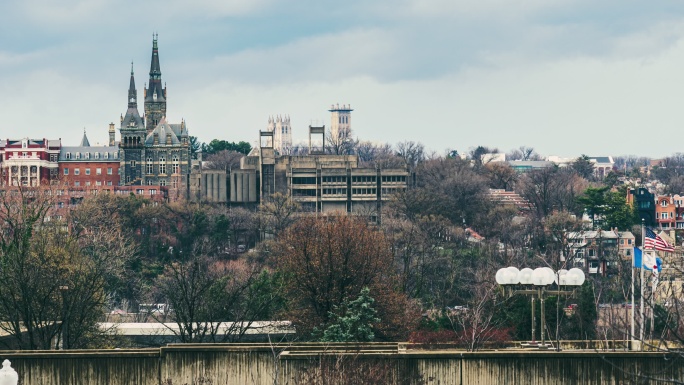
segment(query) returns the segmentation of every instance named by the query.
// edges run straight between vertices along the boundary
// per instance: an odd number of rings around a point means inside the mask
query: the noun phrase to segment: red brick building
[[[117,145],[107,146],[91,146],[84,132],[83,138],[79,146],[65,146],[61,148],[59,155],[59,174],[62,180],[74,187],[82,187],[86,189],[108,186],[118,186],[120,181],[119,170],[119,149]]]
[[[2,172],[2,185],[29,186],[38,186],[51,180],[55,180],[59,177],[58,172],[58,161],[61,145],[61,139],[56,140],[23,138],[15,140],[9,139],[0,142],[0,156]]]

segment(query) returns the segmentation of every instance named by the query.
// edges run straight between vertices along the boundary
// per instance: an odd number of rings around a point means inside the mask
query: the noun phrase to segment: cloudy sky
[[[3,120],[1,138],[35,137],[62,138],[63,145],[77,145],[85,127],[92,142],[105,142],[108,123],[116,122],[125,110],[130,64],[133,60],[140,97],[148,76],[153,33],[158,32],[162,77],[168,86],[168,118],[174,123],[185,117],[191,134],[206,142],[214,138],[255,142],[271,114],[290,114],[296,141],[307,139],[307,126],[313,122],[329,124],[329,105],[335,103],[353,105],[352,126],[357,137],[378,142],[420,141],[437,154],[449,149],[464,151],[481,144],[507,151],[525,144],[543,154],[565,156],[634,154],[657,157],[683,151],[684,105],[684,1],[569,0],[348,0],[344,1],[210,0],[61,0],[7,0],[0,3],[0,116]]]

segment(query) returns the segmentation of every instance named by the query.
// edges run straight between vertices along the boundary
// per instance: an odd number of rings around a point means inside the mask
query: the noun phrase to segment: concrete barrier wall
[[[660,353],[503,351],[495,352],[425,351],[403,350],[395,345],[366,345],[359,350],[343,351],[341,345],[329,346],[310,344],[292,345],[284,348],[258,344],[206,345],[183,345],[179,344],[157,349],[50,352],[0,352],[0,359],[8,358],[19,374],[22,385],[60,385],[83,384],[132,385],[180,385],[189,384],[217,385],[238,384],[271,385],[279,384],[316,383],[311,379],[324,374],[328,384],[341,383],[332,381],[331,373],[343,373],[356,378],[376,376],[386,381],[375,383],[406,385],[413,384],[438,385],[519,384],[561,385],[572,384],[629,384],[634,383],[663,384],[672,379],[684,380],[684,356],[668,355]],[[325,364],[333,371],[324,371]]]

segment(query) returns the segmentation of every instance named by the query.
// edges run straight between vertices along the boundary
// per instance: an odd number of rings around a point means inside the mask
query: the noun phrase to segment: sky
[[[661,157],[684,151],[679,140],[684,122],[684,1],[580,0],[348,0],[344,1],[210,0],[61,0],[7,0],[0,2],[0,116],[3,120],[1,138],[61,138],[63,145],[77,145],[85,128],[92,143],[106,143],[108,124],[125,112],[130,69],[133,61],[140,100],[149,71],[153,33],[158,33],[162,79],[168,86],[167,119],[173,123],[185,119],[191,134],[206,142],[214,138],[254,143],[272,115],[290,115],[295,143],[308,139],[308,124],[330,124],[330,105],[335,103],[352,105],[352,128],[357,138],[379,143],[420,142],[437,155],[453,149],[463,153],[481,144],[507,152],[520,146],[534,147],[540,155],[577,156],[635,155]]]

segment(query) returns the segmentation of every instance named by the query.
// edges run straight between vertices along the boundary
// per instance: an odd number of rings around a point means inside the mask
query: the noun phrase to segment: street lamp
[[[555,289],[548,291],[554,295],[559,295],[573,296],[575,289],[583,284],[585,280],[584,272],[581,269],[575,268],[568,270],[562,269],[557,272],[548,267],[541,267],[533,270],[529,268],[525,268],[521,270],[515,267],[507,267],[498,270],[495,277],[497,283],[503,287],[505,293],[509,296],[516,294],[530,295],[531,299],[532,315],[532,339],[530,343],[522,346],[536,347],[540,349],[549,349],[545,342],[544,328],[545,322],[545,315],[544,302],[548,288],[555,285]],[[540,329],[541,345],[535,341],[535,328],[536,324],[535,313],[535,297],[540,299],[541,313],[541,325]]]
[[[2,369],[0,369],[0,385],[18,385],[18,373],[12,368],[9,360],[5,359],[2,364]]]

